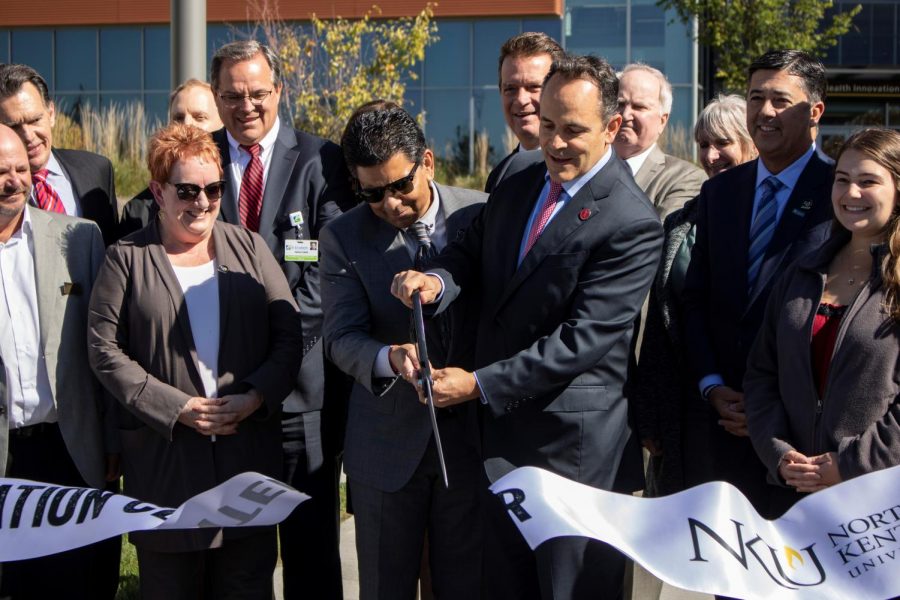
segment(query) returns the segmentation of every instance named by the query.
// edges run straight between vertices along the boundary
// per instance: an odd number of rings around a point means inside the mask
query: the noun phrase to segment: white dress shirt
[[[226,130],[226,134],[229,146],[229,156],[230,160],[227,170],[236,195],[238,197],[243,174],[251,159],[251,154],[240,147],[240,143]],[[277,117],[272,129],[258,142],[261,148],[260,157],[263,168],[263,190],[264,190],[273,153],[274,144],[277,139],[280,127],[280,121]]]
[[[636,176],[637,172],[641,169],[647,158],[656,146],[655,143],[640,153],[625,160],[631,170],[633,176]]]
[[[30,207],[25,206],[22,225],[6,243],[0,243],[0,348],[7,385],[7,397],[3,399],[6,404],[10,429],[33,425],[44,422],[55,422],[57,417],[53,394],[40,341],[40,318],[38,309],[34,259],[33,231],[29,213]]]

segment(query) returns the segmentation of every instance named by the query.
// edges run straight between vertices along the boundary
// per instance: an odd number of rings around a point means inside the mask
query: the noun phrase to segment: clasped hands
[[[252,389],[246,393],[229,395],[216,398],[191,397],[183,407],[177,421],[206,436],[221,435],[229,435],[237,432],[238,424],[248,417],[260,407],[263,401],[262,395],[256,389]]]
[[[837,464],[837,453],[830,452],[815,456],[807,456],[795,450],[791,450],[784,455],[779,465],[779,473],[788,485],[794,488],[799,492],[809,493],[819,491],[842,481]]]
[[[432,379],[432,396],[436,407],[447,407],[477,398],[480,394],[474,374],[461,368],[449,367],[438,369],[431,367]],[[408,307],[412,307],[413,292],[418,291],[423,305],[434,302],[442,293],[442,284],[440,278],[414,271],[403,271],[395,276],[391,286],[391,293]],[[417,349],[413,343],[391,346],[389,358],[394,369],[406,381],[416,388],[421,403],[427,403],[420,377],[420,366]]]

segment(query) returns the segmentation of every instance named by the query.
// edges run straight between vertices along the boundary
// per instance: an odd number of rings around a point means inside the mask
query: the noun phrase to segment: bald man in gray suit
[[[105,253],[100,228],[93,222],[27,206],[32,184],[26,149],[13,130],[0,124],[0,264],[0,353],[6,385],[0,404],[0,475],[68,486],[101,488],[118,478],[118,449],[112,410],[87,362],[86,343],[87,308],[93,284]],[[118,538],[46,557],[4,564],[0,597],[93,599],[113,597],[116,589],[98,575],[107,575],[110,561],[118,565]]]

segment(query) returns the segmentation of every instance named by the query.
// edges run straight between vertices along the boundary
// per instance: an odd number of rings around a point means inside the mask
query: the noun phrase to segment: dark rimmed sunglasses
[[[195,202],[202,190],[210,201],[220,200],[223,195],[226,183],[223,179],[209,184],[204,187],[190,183],[180,183],[168,182],[175,187],[177,196],[179,200],[187,202]]]
[[[417,161],[408,175],[395,181],[379,187],[364,189],[360,187],[358,179],[353,178],[356,196],[368,203],[375,203],[379,202],[383,199],[385,191],[389,190],[393,193],[398,194],[408,194],[413,190],[415,173],[421,161]]]

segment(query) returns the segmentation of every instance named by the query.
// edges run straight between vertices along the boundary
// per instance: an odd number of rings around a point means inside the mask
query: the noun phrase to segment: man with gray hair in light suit
[[[673,97],[671,85],[662,72],[646,64],[633,63],[626,66],[619,75],[619,87],[618,104],[623,123],[613,145],[618,156],[627,162],[638,185],[651,201],[662,219],[672,212],[682,207],[685,202],[698,194],[706,176],[702,170],[689,162],[664,153],[658,146],[658,141],[666,126],[670,115]]]

